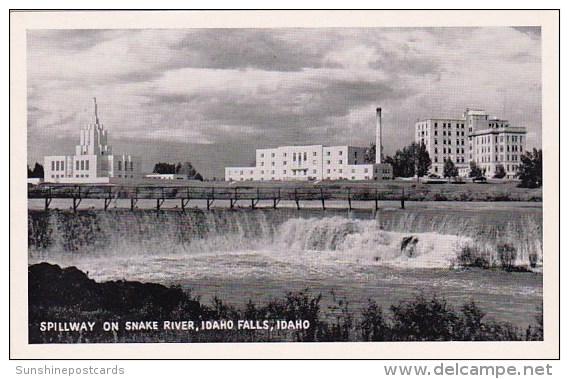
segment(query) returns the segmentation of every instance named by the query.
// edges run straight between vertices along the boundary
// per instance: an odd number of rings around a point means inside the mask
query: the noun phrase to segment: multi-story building
[[[363,160],[368,148],[362,147],[310,145],[302,146],[286,146],[256,150],[256,163],[254,167],[225,167],[225,180],[230,181],[259,181],[282,180],[381,180],[392,179],[392,168],[390,164],[381,163],[381,155],[377,153],[376,163],[367,163]],[[381,110],[377,108],[376,145],[381,147]]]
[[[61,155],[44,157],[44,181],[55,183],[107,183],[116,178],[125,179],[141,178],[141,159],[128,155],[112,155],[112,147],[108,145],[108,134],[98,119],[96,98],[95,104],[94,122],[84,127],[80,134],[80,144],[76,146],[75,155],[71,156]]]
[[[445,161],[450,159],[457,166],[460,176],[468,176],[469,172],[470,162],[474,162],[484,171],[486,176],[494,176],[497,166],[502,165],[508,178],[515,178],[520,161],[520,156],[524,150],[526,127],[511,127],[508,121],[496,118],[492,118],[483,110],[467,109],[461,118],[433,118],[417,121],[415,125],[415,142],[425,144],[432,161],[431,173],[442,176]]]

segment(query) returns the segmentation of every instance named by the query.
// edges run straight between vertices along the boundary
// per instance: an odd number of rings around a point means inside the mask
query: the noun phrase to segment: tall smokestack
[[[382,109],[377,107],[376,112],[376,156],[375,163],[377,164],[381,164],[382,162],[382,114],[381,116]]]

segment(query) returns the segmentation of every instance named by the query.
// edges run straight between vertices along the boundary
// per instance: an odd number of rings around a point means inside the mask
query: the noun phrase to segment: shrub
[[[537,265],[538,260],[538,256],[537,253],[530,253],[529,256],[530,267],[535,268]]]
[[[362,319],[360,326],[363,341],[384,341],[388,340],[389,328],[385,320],[381,309],[374,300],[368,299],[368,305],[362,312]]]
[[[497,246],[498,259],[499,259],[502,268],[506,270],[512,270],[514,267],[517,254],[516,250],[514,246],[508,243],[502,243]]]
[[[445,300],[435,296],[431,299],[427,299],[422,293],[412,301],[402,301],[397,304],[390,307],[392,314],[393,321],[392,328],[392,340],[399,341],[446,341],[453,340],[454,332],[454,327],[456,323],[456,316]]]
[[[486,257],[484,253],[476,247],[468,245],[462,247],[457,257],[459,266],[466,267],[491,268],[490,260]]]

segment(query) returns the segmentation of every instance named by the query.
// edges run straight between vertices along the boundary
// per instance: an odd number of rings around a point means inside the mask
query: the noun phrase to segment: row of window
[[[89,170],[89,160],[77,160],[75,161],[76,165],[76,170]]]
[[[458,148],[457,146],[456,150],[456,154],[464,154],[465,152],[464,148]],[[452,152],[451,148],[443,148],[443,154],[451,154]],[[435,157],[438,153],[438,149],[436,147],[434,150]]]
[[[51,178],[63,178],[68,177],[70,178],[74,176],[70,175],[66,176],[62,174],[62,175],[57,174],[55,175],[51,175]],[[75,177],[78,178],[89,178],[89,174],[76,174]]]
[[[65,169],[64,161],[51,161],[51,170],[54,171],[64,171]],[[53,179],[53,176],[52,177]]]
[[[499,162],[504,161],[504,155],[499,155],[499,158],[497,155],[493,157],[492,155],[488,156],[489,155],[483,155],[479,157],[478,157],[477,161],[479,162],[486,163],[490,162],[497,161]],[[511,155],[507,154],[506,157],[505,161],[518,161],[519,159],[519,155],[515,154]]]
[[[508,135],[507,134],[505,140],[503,135],[498,136],[494,136],[494,141],[495,143],[502,142],[506,141],[507,143],[511,142],[515,143],[519,142],[521,144],[523,140],[523,136],[513,135],[512,136]],[[491,141],[491,136],[486,135],[484,136],[477,136],[475,140],[475,142],[479,143],[490,143]]]
[[[134,171],[134,162],[132,161],[124,161],[124,171],[129,171],[129,165],[130,167],[130,171]],[[118,160],[118,169],[119,171],[123,171],[123,161]],[[130,166],[129,164],[130,162]]]
[[[443,139],[443,144],[446,145],[452,145],[452,140],[450,139]],[[460,145],[465,146],[464,139],[459,140],[458,138],[456,141],[456,145]],[[434,144],[437,145],[438,145],[438,139],[434,139]]]
[[[465,163],[465,159],[463,155],[462,157],[457,157],[456,162],[457,163]],[[451,157],[443,157],[443,162],[446,162],[447,160],[447,159],[452,161]],[[437,163],[438,163],[439,160],[437,155],[434,158],[434,162]]]
[[[298,153],[294,152],[292,156],[292,160],[294,161],[307,160],[308,153],[306,152],[300,152]],[[318,152],[314,151],[313,150],[312,155],[314,157],[318,156]],[[343,154],[343,150],[339,150],[337,155],[342,156]],[[270,154],[270,157],[273,158],[277,155],[274,152]],[[326,151],[326,156],[331,156],[331,151]],[[260,158],[265,158],[265,153],[260,153]],[[283,151],[283,157],[287,157],[287,153]],[[354,151],[354,155],[357,159],[357,151]]]

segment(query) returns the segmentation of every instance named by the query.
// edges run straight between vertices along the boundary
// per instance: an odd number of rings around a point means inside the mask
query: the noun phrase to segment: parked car
[[[487,183],[487,181],[486,177],[480,176],[479,177],[475,177],[473,180],[474,183]]]

